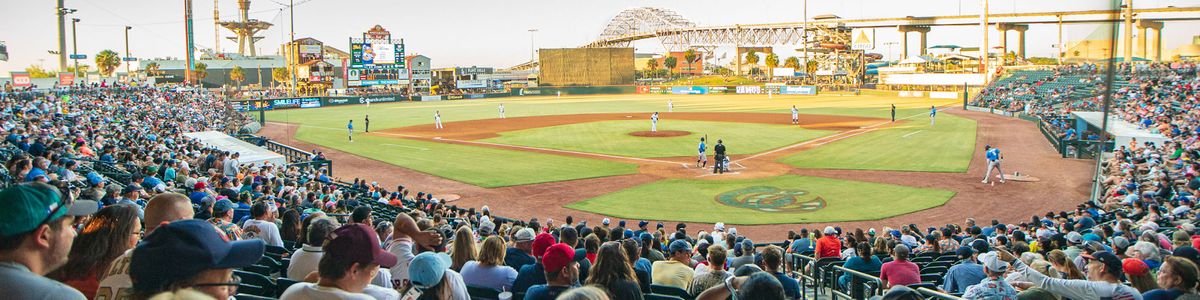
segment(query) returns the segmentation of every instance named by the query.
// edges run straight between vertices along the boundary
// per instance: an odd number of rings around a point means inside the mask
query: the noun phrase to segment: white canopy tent
[[[263,162],[269,162],[275,166],[285,166],[287,163],[286,158],[282,155],[217,131],[205,131],[203,132],[197,132],[185,133],[184,135],[191,138],[196,139],[207,146],[211,147],[232,153],[240,153],[240,162],[245,165],[262,165]]]
[[[1110,115],[1108,118],[1108,127],[1105,131],[1113,136],[1114,146],[1127,145],[1132,139],[1136,139],[1139,143],[1152,142],[1161,147],[1169,138],[1159,133],[1154,133],[1149,130],[1140,128],[1138,125],[1130,123],[1115,116]],[[1083,112],[1077,111],[1072,113],[1075,119],[1086,123],[1097,128],[1102,128],[1104,118],[1102,112]],[[1080,131],[1083,124],[1077,124],[1076,129]]]

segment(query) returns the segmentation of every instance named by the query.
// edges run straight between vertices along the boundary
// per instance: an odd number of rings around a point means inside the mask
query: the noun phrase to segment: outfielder
[[[706,166],[707,162],[706,153],[707,148],[704,137],[701,137],[698,147],[698,156],[697,165],[702,168]]]
[[[660,113],[656,112],[651,116],[651,132],[656,132],[657,130],[657,125],[659,118],[659,114]]]
[[[500,118],[505,118],[505,108],[503,103],[500,103],[498,109]]]
[[[353,121],[352,119],[348,121],[347,126],[348,134],[348,138],[349,142],[353,142],[353,137],[352,139],[353,133]]]
[[[365,127],[365,132],[369,132],[369,115],[365,115],[364,119]]]
[[[937,111],[937,109],[935,106],[931,106],[930,115],[929,113],[930,123],[932,127],[935,123]]]
[[[994,148],[989,145],[985,145],[985,155],[988,163],[987,167],[987,171],[982,181],[985,184],[989,183],[989,179],[992,171],[994,168],[999,173],[1000,183],[1005,183],[1004,174],[1000,167],[1000,163],[1003,158],[998,148]]]
[[[435,121],[435,128],[438,129],[443,129],[443,127],[440,115],[440,111],[435,111],[434,119]]]
[[[673,102],[670,98],[668,101],[668,112],[673,112]]]
[[[891,104],[891,122],[895,123],[896,108],[894,104]]]
[[[798,109],[797,109],[794,104],[791,109],[792,119],[792,124],[799,124],[798,115]]]

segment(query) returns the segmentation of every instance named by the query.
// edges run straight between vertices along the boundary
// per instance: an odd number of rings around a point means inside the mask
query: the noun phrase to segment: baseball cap
[[[1147,264],[1141,260],[1134,258],[1127,258],[1122,261],[1122,269],[1127,275],[1136,276],[1143,276],[1149,274],[1149,268]]]
[[[157,228],[138,244],[132,253],[129,274],[133,282],[134,289],[138,291],[149,291],[166,290],[172,284],[189,278],[205,270],[233,268],[249,266],[260,260],[265,250],[265,243],[259,239],[251,239],[227,242],[209,222],[203,220],[189,219],[172,222]]]
[[[1077,232],[1071,231],[1065,235],[1065,239],[1069,242],[1073,244],[1077,244],[1081,243],[1082,239],[1082,235]]]
[[[644,220],[640,221],[638,226],[641,228],[648,227],[646,226],[650,223],[647,221]]]
[[[535,234],[531,228],[523,228],[515,234],[514,238],[516,242],[529,242],[534,241]]]
[[[1194,262],[1200,262],[1200,251],[1190,246],[1182,246],[1174,249],[1172,253],[1172,256],[1180,257],[1185,258]]]
[[[622,227],[622,228],[626,226],[626,221],[624,220],[620,220],[618,223],[618,227]]]
[[[831,226],[826,226],[823,230],[823,234],[828,235],[832,235],[836,233],[836,229]]]
[[[609,218],[605,218],[602,220],[602,224],[604,225],[608,225],[610,224],[610,220]]]
[[[104,179],[97,173],[93,171],[94,172],[90,172],[85,175],[88,181],[89,185],[94,186],[104,182]]]
[[[563,243],[559,243],[551,246],[547,249],[542,257],[542,261],[545,271],[550,272],[555,272],[560,271],[570,263],[575,260],[576,251],[571,247]]]
[[[364,224],[356,223],[344,225],[335,230],[323,248],[326,253],[354,263],[365,264],[376,264],[386,268],[396,265],[398,257],[382,249],[378,236],[373,229]]]
[[[714,224],[714,231],[723,231],[725,228],[725,224],[721,222],[719,222]]]
[[[979,259],[982,265],[989,270],[996,273],[1002,273],[1006,272],[1009,266],[1008,262],[999,259],[997,251],[990,252],[984,253],[979,256]]]
[[[197,190],[201,190],[206,188],[206,186],[205,182],[201,181],[199,181],[194,185],[194,189]]]
[[[976,239],[978,240],[972,241],[971,246],[975,251],[977,253],[983,253],[988,252],[990,251],[990,247],[987,242],[987,241],[980,239]]]
[[[691,246],[687,241],[681,240],[674,240],[669,245],[669,254],[673,254],[680,251],[686,251],[690,252]]]
[[[72,203],[68,198],[64,198],[55,187],[42,183],[32,183],[13,186],[0,191],[0,221],[0,236],[8,237],[32,231],[48,221],[55,220],[67,215],[76,216],[90,215],[98,210],[99,206],[97,202],[88,200],[77,200]]]
[[[445,253],[433,252],[424,252],[414,257],[408,268],[410,279],[413,285],[423,288],[426,288],[438,285],[444,276],[445,271],[450,268],[452,261],[450,257]]]
[[[479,229],[479,233],[482,235],[490,235],[492,234],[494,230],[495,224],[490,221],[485,221],[480,224]]]
[[[1085,253],[1080,255],[1090,259],[1096,260],[1105,265],[1106,271],[1119,277],[1123,270],[1122,261],[1113,253],[1106,251],[1100,251],[1090,254],[1091,255]]]
[[[136,184],[129,184],[124,187],[122,194],[125,194],[140,191],[144,189],[140,186],[141,185]]]
[[[543,255],[548,248],[556,242],[553,236],[547,233],[541,233],[536,236],[534,240],[532,245],[531,254],[537,257],[543,256]]]
[[[213,210],[212,208],[214,214],[229,211],[233,209],[233,204],[230,200],[226,199],[222,199],[217,201],[213,204]]]
[[[1088,234],[1083,234],[1081,239],[1084,241],[1094,241],[1098,242],[1102,240],[1101,239],[1098,234],[1090,233],[1086,233]]]

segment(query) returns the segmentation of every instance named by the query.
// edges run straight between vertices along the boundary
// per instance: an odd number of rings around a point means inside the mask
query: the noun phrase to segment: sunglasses
[[[236,294],[238,288],[242,281],[240,277],[234,274],[229,282],[209,283],[194,284],[193,287],[225,287],[228,289],[228,293],[232,295]]]
[[[39,224],[45,224],[51,221],[52,217],[65,207],[69,207],[72,203],[70,197],[60,197],[60,201],[56,203],[52,203],[48,208],[47,206],[48,214]]]

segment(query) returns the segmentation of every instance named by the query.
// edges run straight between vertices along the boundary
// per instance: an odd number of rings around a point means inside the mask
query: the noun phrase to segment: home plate
[[[1008,174],[1004,175],[1004,179],[1007,181],[1034,182],[1040,181],[1040,179],[1032,176],[1016,173],[1012,174]]]

